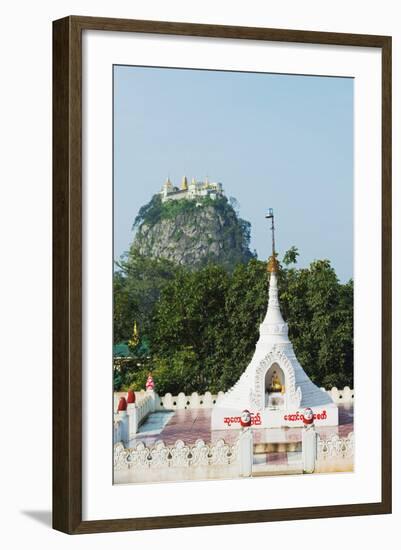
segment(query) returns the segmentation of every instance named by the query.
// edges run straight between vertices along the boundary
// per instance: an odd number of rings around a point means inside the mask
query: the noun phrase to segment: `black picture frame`
[[[53,22],[53,469],[53,528],[71,534],[276,521],[390,513],[392,496],[391,446],[391,37],[383,36],[213,25],[71,16]],[[382,56],[382,341],[382,465],[382,493],[380,502],[285,509],[261,510],[89,521],[82,521],[82,259],[82,85],[82,34],[83,30],[94,30],[221,38],[226,39],[256,40],[379,48]]]

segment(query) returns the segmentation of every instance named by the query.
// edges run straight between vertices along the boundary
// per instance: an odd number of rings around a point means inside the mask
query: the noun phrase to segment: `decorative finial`
[[[127,393],[127,399],[126,397],[127,404],[133,404],[136,402],[136,398],[134,390],[130,389],[129,389]]]
[[[276,257],[275,242],[275,235],[274,214],[273,209],[269,207],[268,214],[264,217],[267,219],[271,219],[272,242],[272,254],[269,258],[267,265],[267,270],[270,274],[274,272],[277,273],[279,269],[279,265],[278,261]]]
[[[133,332],[131,338],[128,342],[129,347],[134,348],[138,345],[139,341],[139,333],[136,320],[134,322]]]
[[[117,409],[117,412],[122,412],[127,410],[127,403],[126,398],[122,396],[119,401]]]
[[[146,384],[145,386],[147,391],[153,391],[155,386],[154,380],[153,379],[151,371],[150,373],[149,371],[147,379]]]
[[[181,189],[184,190],[188,190],[188,184],[187,177],[185,176],[183,176],[181,184]]]
[[[270,256],[270,257],[267,264],[267,271],[270,273],[277,273],[279,270],[279,264],[275,256]]]
[[[314,414],[312,409],[308,407],[304,409],[304,413],[301,416],[302,419],[305,427],[310,426],[308,425],[313,425],[314,421]]]
[[[251,414],[249,410],[246,409],[242,411],[240,418],[240,424],[242,428],[248,428],[250,427],[252,423],[252,419]]]

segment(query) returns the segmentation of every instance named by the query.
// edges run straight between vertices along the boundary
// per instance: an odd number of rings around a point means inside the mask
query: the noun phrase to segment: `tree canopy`
[[[258,329],[266,311],[268,299],[268,279],[265,262],[253,259],[246,263],[237,265],[232,273],[219,266],[210,264],[196,271],[188,271],[161,260],[151,260],[133,255],[122,262],[114,280],[114,342],[127,341],[132,333],[133,324],[137,320],[140,338],[148,342],[148,361],[139,360],[134,349],[132,366],[124,371],[119,370],[115,388],[143,388],[148,370],[152,370],[158,392],[225,391],[236,382],[251,358],[259,335]],[[279,290],[282,313],[289,326],[289,334],[302,367],[316,384],[327,387],[353,385],[353,281],[341,285],[328,259],[313,261],[308,268],[296,268],[298,250],[293,246],[284,256],[279,275]]]

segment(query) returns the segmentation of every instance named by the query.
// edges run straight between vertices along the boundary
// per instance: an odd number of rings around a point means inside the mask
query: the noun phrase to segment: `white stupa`
[[[268,272],[270,273],[268,309],[264,320],[259,328],[260,336],[252,360],[235,385],[224,394],[219,397],[212,411],[212,430],[231,429],[238,429],[242,410],[251,411],[253,428],[262,428],[298,427],[303,425],[302,418],[303,410],[308,407],[312,408],[316,425],[338,426],[338,409],[328,394],[311,381],[296,358],[292,344],[288,337],[288,326],[282,316],[279,304],[277,280],[278,272],[278,263],[276,259],[274,244],[274,221],[272,209],[268,217],[272,219],[273,253],[268,262]]]

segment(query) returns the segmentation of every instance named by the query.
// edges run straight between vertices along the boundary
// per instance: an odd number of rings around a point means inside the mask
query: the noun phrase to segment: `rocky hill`
[[[140,209],[139,213],[134,222],[135,237],[131,247],[131,251],[150,258],[164,258],[176,264],[185,266],[191,270],[199,268],[209,263],[215,263],[231,270],[239,263],[244,263],[254,256],[249,250],[250,232],[250,223],[239,218],[235,210],[224,195],[215,199],[208,198],[186,199],[175,201],[171,200],[162,203],[160,195],[154,195],[151,201]]]

